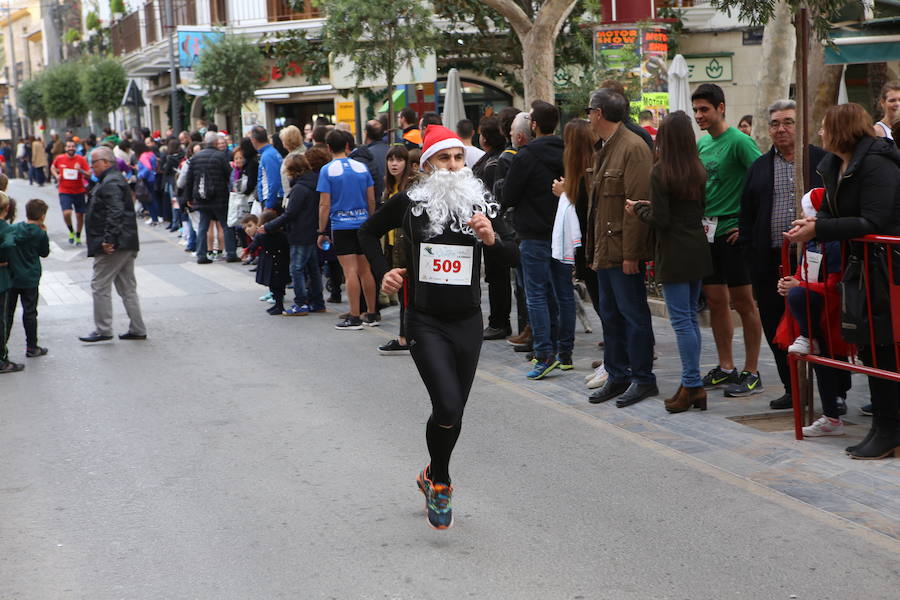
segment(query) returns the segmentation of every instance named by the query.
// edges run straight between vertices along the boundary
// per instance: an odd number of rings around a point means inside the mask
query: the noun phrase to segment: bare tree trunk
[[[796,39],[790,8],[785,0],[779,0],[774,13],[764,30],[754,117],[753,136],[760,148],[764,151],[770,147],[771,141],[768,131],[768,106],[777,100],[788,98],[794,68]]]
[[[523,55],[522,77],[524,86],[525,108],[526,111],[534,100],[543,100],[552,104],[555,100],[554,78],[555,68],[555,58],[554,54],[555,38],[545,27],[533,27],[522,41]]]
[[[812,87],[812,77],[810,77],[811,82],[810,95],[812,103],[810,109],[811,143],[821,146],[821,139],[818,134],[823,117],[826,110],[837,103],[843,69],[843,65],[824,65],[816,87]]]
[[[867,65],[867,73],[871,96],[873,99],[873,104],[867,108],[874,116],[876,120],[883,116],[883,111],[880,104],[882,87],[888,80],[888,74],[887,63],[883,62],[871,63]]]

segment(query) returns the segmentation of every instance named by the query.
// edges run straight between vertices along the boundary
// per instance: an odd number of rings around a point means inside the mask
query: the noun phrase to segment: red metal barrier
[[[806,355],[789,354],[789,364],[791,380],[794,422],[796,439],[802,440],[803,412],[799,382],[799,362],[804,362],[881,378],[900,383],[900,309],[900,283],[894,279],[894,252],[888,251],[886,255],[888,287],[894,347],[894,370],[886,370],[887,365],[879,365],[875,352],[872,353],[873,366],[865,366],[855,360],[855,349],[851,353],[848,361],[838,360],[831,356],[810,354]],[[863,244],[865,249],[863,262],[865,273],[870,273],[870,259],[869,244],[882,244],[890,248],[900,245],[900,237],[877,235],[870,235],[862,238],[854,239],[852,243]],[[825,282],[826,292],[823,297],[823,309],[826,320],[825,336],[831,336],[830,309],[839,308],[829,305],[834,301],[826,291],[833,289],[828,282],[827,261],[823,255],[820,267],[819,279]],[[875,347],[875,328],[872,309],[872,294],[869,276],[866,279],[866,303],[869,326],[868,336],[871,348]],[[784,276],[792,275],[790,255],[791,247],[786,241],[782,248],[782,272]],[[810,296],[807,292],[806,297],[807,330],[812,338],[813,325],[810,307]],[[804,245],[801,273],[801,279],[806,280],[808,270],[807,251]],[[842,259],[841,273],[846,265],[847,249],[848,243],[841,243]],[[787,296],[785,296],[785,314],[790,315]],[[807,383],[810,390],[813,382],[809,379]],[[831,347],[831,341],[827,340],[827,347]]]

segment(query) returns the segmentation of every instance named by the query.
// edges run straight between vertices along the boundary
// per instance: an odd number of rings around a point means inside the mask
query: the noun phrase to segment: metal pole
[[[21,123],[19,119],[19,104],[18,93],[16,60],[15,51],[15,39],[13,33],[10,4],[10,0],[7,0],[6,12],[8,29],[8,35],[10,50],[10,55],[12,62],[11,76],[8,81],[13,93],[16,115],[16,126],[13,127],[11,122],[11,136],[14,154],[18,141],[18,132],[21,127]]]
[[[173,17],[173,0],[165,0],[164,7],[166,28],[168,29],[168,43],[169,65],[171,89],[170,94],[170,103],[172,119],[172,128],[176,135],[182,130],[178,93],[177,88],[177,72],[175,60],[175,49],[173,37],[177,34],[177,30],[174,24]]]

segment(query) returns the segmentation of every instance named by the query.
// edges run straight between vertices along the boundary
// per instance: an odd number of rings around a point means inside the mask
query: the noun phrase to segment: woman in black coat
[[[900,236],[900,153],[891,141],[874,137],[871,116],[858,104],[850,103],[829,108],[823,120],[822,131],[823,147],[831,153],[822,160],[818,168],[826,190],[826,200],[816,218],[796,221],[792,230],[785,234],[792,242],[805,242],[814,238],[822,242],[845,241],[871,234]],[[876,377],[868,377],[873,411],[873,426],[862,443],[847,448],[848,455],[856,459],[880,459],[891,455],[900,456],[900,384]],[[899,351],[896,343],[877,344],[873,347],[869,344],[858,344],[859,354],[865,365],[874,366],[876,361],[879,369],[897,371],[895,353]],[[868,244],[848,243],[848,260],[863,260]],[[880,314],[873,302],[873,322],[890,323],[890,314]],[[895,277],[900,265],[900,254],[896,250],[898,246],[888,246],[894,253]]]

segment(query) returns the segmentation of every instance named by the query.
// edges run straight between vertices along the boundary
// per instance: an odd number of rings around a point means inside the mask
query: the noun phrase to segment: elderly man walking
[[[99,181],[93,191],[86,218],[87,255],[94,258],[93,274],[91,284],[93,299],[95,331],[79,339],[84,342],[98,342],[112,339],[112,325],[113,319],[111,287],[114,282],[131,323],[127,332],[118,337],[124,340],[144,340],[148,336],[141,313],[134,272],[134,264],[139,248],[136,220],[130,188],[116,166],[116,160],[111,149],[102,146],[91,153],[93,171]]]

